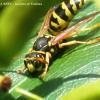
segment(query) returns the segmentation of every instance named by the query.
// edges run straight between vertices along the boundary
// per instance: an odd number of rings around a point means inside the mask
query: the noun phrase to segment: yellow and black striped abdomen
[[[84,3],[84,0],[67,0],[63,2],[58,5],[53,12],[51,17],[50,20],[49,27],[49,31],[54,35],[56,35],[56,32],[59,32],[65,29],[65,27],[66,29],[68,25],[73,16],[77,13]]]

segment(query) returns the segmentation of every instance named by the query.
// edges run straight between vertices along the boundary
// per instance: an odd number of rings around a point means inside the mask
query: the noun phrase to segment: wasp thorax
[[[43,37],[39,37],[35,42],[33,46],[33,49],[37,50],[46,51],[49,49],[48,42],[50,39],[51,38]]]

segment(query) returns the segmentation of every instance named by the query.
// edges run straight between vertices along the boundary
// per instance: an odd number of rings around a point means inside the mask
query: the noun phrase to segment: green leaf
[[[60,97],[66,93],[68,93],[73,89],[87,83],[95,81],[98,78],[100,78],[100,53],[100,45],[99,43],[91,45],[77,45],[66,48],[63,50],[62,50],[60,54],[55,57],[55,60],[53,60],[49,67],[49,70],[44,81],[43,81],[38,78],[31,77],[28,75],[23,75],[25,76],[16,73],[10,72],[6,72],[6,70],[16,70],[22,66],[24,66],[23,61],[24,56],[27,52],[28,54],[28,49],[32,47],[33,43],[34,40],[35,42],[35,38],[33,38],[29,40],[19,55],[19,57],[15,57],[11,64],[10,64],[9,68],[6,68],[5,72],[1,72],[11,77],[13,81],[12,87],[11,88],[8,94],[2,95],[1,94],[0,100],[5,100],[3,99],[7,98],[10,100],[15,100],[13,99],[21,100],[25,100],[25,99],[22,95],[17,93],[15,90],[18,87],[20,87],[26,90],[30,91],[39,95],[47,100],[52,100],[59,99]],[[94,11],[98,11],[99,9],[94,6],[96,5],[92,4],[87,4],[89,5],[85,5],[82,9],[74,18],[71,24],[71,25],[78,22],[77,21],[73,23],[74,19],[78,19],[82,18],[88,15]],[[99,36],[100,29],[96,29],[92,31],[88,31],[81,34],[77,37],[77,40],[87,40],[92,39]],[[98,14],[92,21],[83,25],[82,28],[89,26],[91,26],[97,23],[100,23],[100,17]]]

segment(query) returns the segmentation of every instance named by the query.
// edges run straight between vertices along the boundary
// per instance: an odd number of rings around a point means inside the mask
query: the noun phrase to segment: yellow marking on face
[[[70,4],[72,5],[72,8],[75,13],[77,13],[78,10],[76,5],[74,1],[72,0],[70,0]]]
[[[61,5],[62,9],[64,9],[65,11],[66,17],[67,15],[70,20],[73,16],[73,15],[64,2],[61,3],[62,7]]]
[[[34,72],[35,70],[35,68],[33,64],[28,64],[27,67],[30,72]]]

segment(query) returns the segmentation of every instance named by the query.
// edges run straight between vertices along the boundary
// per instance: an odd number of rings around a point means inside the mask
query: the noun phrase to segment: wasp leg
[[[100,42],[100,37],[98,38],[96,38],[92,40],[86,41],[79,41],[75,40],[68,42],[59,44],[59,48],[62,48],[66,46],[69,46],[77,44],[88,44],[86,45],[91,44],[93,44],[99,42]]]
[[[94,24],[93,26],[87,27],[83,29],[79,30],[79,32],[89,31],[90,29],[90,31],[100,27],[100,23],[96,23],[98,24]]]
[[[45,79],[44,78],[46,74],[48,69],[49,63],[50,57],[51,59],[51,54],[48,52],[46,52],[46,62],[48,62],[48,63],[45,64],[45,67],[43,72],[40,76],[41,79]]]
[[[48,30],[49,26],[50,18],[54,9],[55,8],[51,8],[51,10],[50,8],[46,15],[44,19],[44,21],[41,27],[39,33],[38,31],[38,36],[41,37],[42,37],[47,30]]]
[[[19,74],[24,74],[28,69],[26,67],[22,67],[17,70],[15,71]]]

